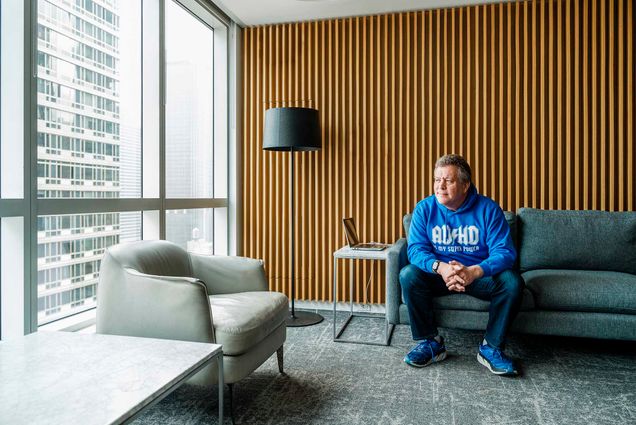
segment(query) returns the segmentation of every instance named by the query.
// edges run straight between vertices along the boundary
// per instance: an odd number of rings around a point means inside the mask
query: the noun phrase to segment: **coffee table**
[[[110,335],[73,333],[69,332],[38,332],[13,340],[0,342],[0,424],[118,424],[132,421],[146,409],[161,400],[189,378],[216,359],[219,367],[219,423],[223,423],[223,354],[221,345],[215,344]]]

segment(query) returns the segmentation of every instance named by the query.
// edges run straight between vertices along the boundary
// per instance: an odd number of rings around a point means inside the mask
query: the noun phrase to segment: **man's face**
[[[434,174],[434,193],[439,203],[452,210],[457,210],[461,205],[465,199],[470,185],[469,183],[462,183],[459,179],[458,167],[450,165],[436,168]]]

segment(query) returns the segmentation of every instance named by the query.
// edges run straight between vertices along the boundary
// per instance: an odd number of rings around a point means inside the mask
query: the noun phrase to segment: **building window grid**
[[[119,106],[114,100],[94,95],[90,93],[68,87],[61,84],[43,79],[38,79],[38,92],[42,97],[44,101],[70,107],[79,111],[91,112],[95,114],[107,116],[113,119],[119,119]],[[68,90],[76,90],[75,96],[70,98],[62,93]]]
[[[64,307],[71,308],[76,308],[90,303],[90,305],[95,305],[96,301],[96,283],[52,294],[47,295],[38,299],[38,311],[45,317],[60,313]]]
[[[95,260],[93,261],[71,265],[66,265],[38,270],[38,285],[44,285],[47,290],[56,288],[61,286],[64,284],[76,283],[82,280],[97,278],[101,264],[101,260]]]
[[[92,154],[94,159],[99,160],[106,160],[114,162],[119,162],[120,146],[114,143],[109,143],[105,141],[95,141],[66,136],[43,133],[38,133],[38,146],[48,149],[45,152],[59,155],[61,150],[71,152],[72,156],[83,158],[86,153]]]
[[[65,25],[61,29],[40,24],[38,28],[39,63],[45,77],[38,86],[46,96],[39,97],[38,114],[40,132],[47,135],[38,139],[38,145],[55,143],[56,149],[38,150],[38,197],[79,197],[118,198],[120,182],[120,146],[116,147],[120,133],[119,114],[119,92],[118,73],[119,61],[112,53],[119,54],[117,50],[90,45],[84,42],[87,36],[67,29],[73,25],[94,29],[90,24],[81,24],[89,20],[72,19],[80,7],[93,15],[92,20],[108,20],[117,34],[119,17],[90,0],[75,2],[70,13],[61,17]],[[44,306],[39,304],[38,320],[48,321],[63,315],[66,311],[94,305],[94,291],[84,289],[88,283],[96,284],[98,269],[94,263],[100,259],[107,247],[119,243],[121,226],[117,213],[38,218],[38,266],[40,270],[63,268],[60,272],[48,271],[38,278],[38,295],[45,298]],[[84,137],[61,136],[55,132],[80,134]],[[118,37],[113,35],[111,39],[113,45],[118,45]],[[65,280],[53,281],[48,280],[61,277]]]
[[[84,136],[91,137],[100,137],[106,141],[118,142],[120,139],[117,131],[120,125],[108,125],[107,122],[100,122],[96,120],[88,120],[81,117],[73,117],[74,120],[72,124],[65,120],[69,117],[64,111],[44,109],[39,118],[47,129],[58,130],[62,132],[66,131],[74,133],[78,133]],[[77,157],[84,157],[85,152],[75,152]],[[90,124],[90,127],[81,127],[81,125],[87,125]]]
[[[92,131],[93,135],[99,137],[104,137],[108,136],[114,139],[119,139],[120,127],[118,123],[98,118],[88,116],[77,113],[69,112],[42,105],[38,105],[38,120],[42,120],[48,128],[55,128],[60,129],[64,126],[70,127],[72,132],[85,133],[87,129],[90,133]]]
[[[120,174],[119,169],[113,166],[95,165],[88,165],[57,161],[38,161],[38,180],[46,184],[63,184],[65,180],[67,184],[76,185],[106,186],[110,189],[119,187],[120,184],[119,179]]]
[[[102,70],[108,71],[113,75],[117,73],[118,60],[111,54],[101,51],[78,40],[73,39],[61,33],[39,23],[38,28],[38,43],[44,47],[71,59],[83,61],[82,63],[91,65]],[[59,46],[67,46],[63,49]]]
[[[56,3],[60,6],[65,6],[73,14],[77,14],[89,21],[93,21],[99,25],[102,25],[112,31],[116,31],[119,26],[119,17],[112,12],[105,7],[109,7],[112,9],[116,8],[115,2],[103,1],[104,6],[99,5],[95,0],[77,0],[73,1],[69,0],[56,0]]]
[[[120,223],[118,213],[95,213],[93,214],[65,215],[47,216],[42,216],[38,217],[38,232],[50,231],[51,232],[60,232],[65,231],[71,234],[81,233],[88,228],[99,228],[103,230],[112,230],[118,228]],[[55,234],[51,233],[46,236],[55,236],[62,233]]]
[[[103,191],[75,190],[77,191],[69,190],[59,190],[43,189],[38,191],[38,198],[76,199],[115,199],[119,198],[118,193],[109,190]]]
[[[119,28],[119,16],[93,0],[76,0],[74,10],[85,13],[92,18],[105,24],[110,26],[114,29]],[[110,6],[115,6],[112,2]],[[68,3],[66,0],[64,3]]]
[[[117,37],[112,33],[78,16],[73,16],[73,14],[47,1],[43,1],[39,3],[38,18],[40,22],[48,23],[61,30],[65,30],[74,35],[80,37],[84,40],[93,43],[99,47],[107,49],[112,52],[116,52],[119,46]]]
[[[118,84],[115,79],[104,75],[97,72],[71,63],[62,59],[49,55],[44,52],[38,51],[38,75],[41,72],[49,76],[75,85],[93,90],[97,92],[112,96],[118,96]],[[68,73],[59,70],[66,68],[74,68],[74,72]]]
[[[101,236],[69,241],[49,242],[38,244],[38,262],[41,264],[54,263],[73,260],[79,258],[93,257],[102,255],[108,247],[119,243],[119,235]]]

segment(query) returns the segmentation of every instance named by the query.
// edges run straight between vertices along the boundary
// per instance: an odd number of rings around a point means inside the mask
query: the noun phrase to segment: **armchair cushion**
[[[262,260],[240,257],[214,256],[190,254],[193,275],[205,283],[209,294],[213,295],[222,294],[253,291],[268,291],[268,286],[263,266]]]
[[[283,294],[276,292],[259,291],[229,294],[213,295],[209,296],[216,337],[216,342],[223,345],[224,354],[232,356],[245,353],[264,339],[283,323],[288,313],[288,298]]]
[[[188,253],[177,245],[164,240],[157,240],[155,241],[143,241],[131,242],[118,245],[109,248],[108,252],[121,268],[129,268],[148,275],[165,276],[193,277],[190,259]]]

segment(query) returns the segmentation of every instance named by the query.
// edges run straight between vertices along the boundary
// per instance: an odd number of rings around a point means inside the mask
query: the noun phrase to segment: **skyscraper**
[[[130,36],[122,24],[122,13],[128,13],[124,8],[138,8],[138,2],[121,2],[117,0],[38,0],[38,105],[37,109],[38,151],[38,198],[112,198],[140,196],[140,126],[137,122],[140,109],[136,95],[121,89],[122,74],[130,71],[122,41],[135,44],[135,35]],[[124,240],[134,240],[140,237],[140,213],[95,213],[38,217],[38,322],[42,324],[63,316],[95,306],[96,285],[100,260],[105,248]]]

